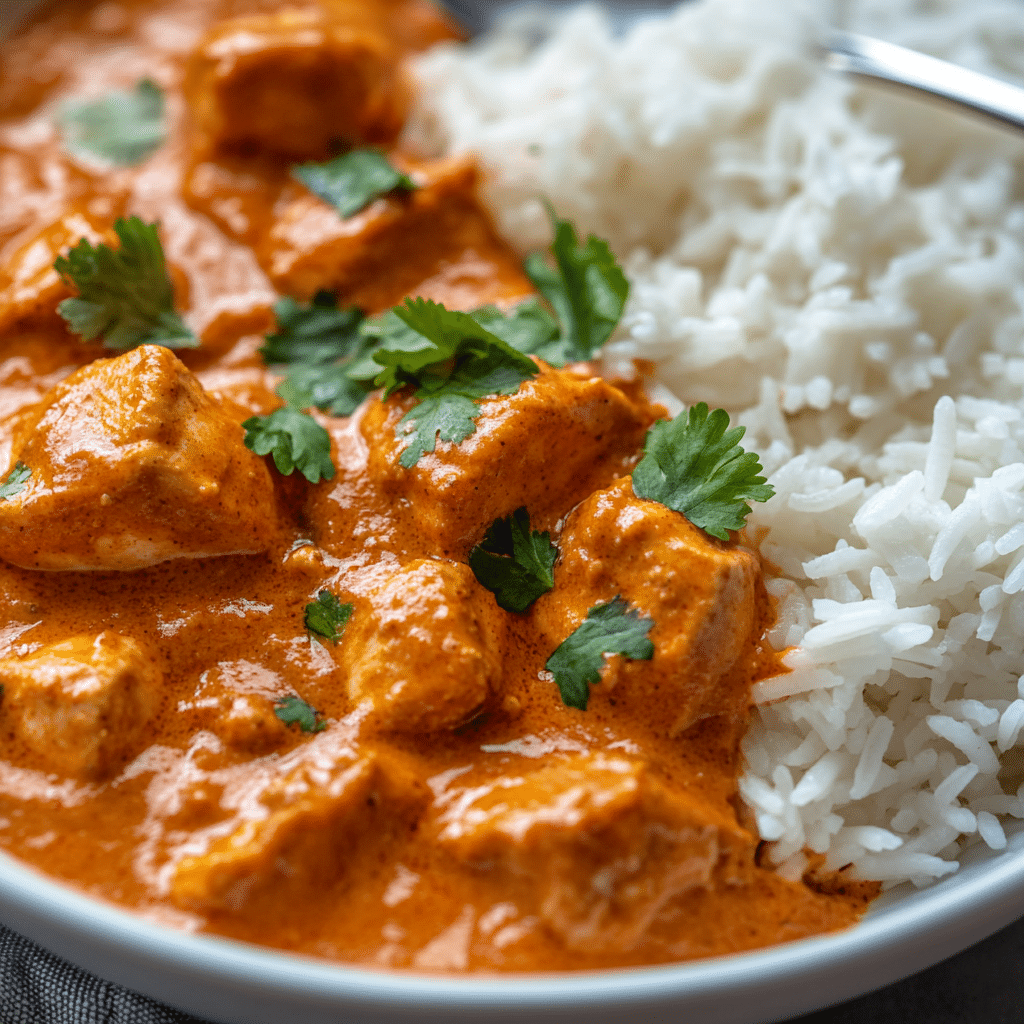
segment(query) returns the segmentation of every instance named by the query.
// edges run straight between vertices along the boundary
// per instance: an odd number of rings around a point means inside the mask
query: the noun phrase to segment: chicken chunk
[[[0,501],[0,556],[24,568],[55,570],[132,570],[173,558],[262,552],[274,536],[276,513],[273,488],[265,462],[245,448],[240,424],[205,391],[172,352],[160,346],[144,346],[117,357],[90,363],[61,382],[22,424],[12,446],[12,467],[7,479],[28,471],[21,490]]]
[[[466,565],[419,559],[389,577],[372,590],[368,599],[356,599],[355,609],[336,656],[346,674],[349,697],[356,704],[367,704],[373,709],[369,720],[379,729],[403,732],[428,732],[461,726],[479,710],[499,682],[501,671],[501,615]]]
[[[244,820],[229,834],[216,839],[204,853],[179,859],[171,885],[171,897],[182,907],[237,911],[258,908],[263,898],[280,901],[281,890],[303,897],[320,893],[340,879],[356,856],[355,847],[385,841],[426,801],[426,787],[396,758],[371,753],[356,760],[343,760],[327,769],[320,765],[302,764],[273,781],[263,792],[244,800]]]
[[[415,191],[384,196],[349,218],[341,218],[336,210],[297,184],[285,190],[275,209],[275,222],[261,251],[262,266],[280,291],[307,299],[321,289],[338,293],[344,303],[376,313],[412,294],[444,303],[450,308],[473,308],[492,303],[507,303],[532,294],[532,286],[521,270],[519,257],[499,239],[486,213],[475,198],[478,172],[473,161],[463,158],[421,164],[393,153],[390,160],[416,183]]]
[[[191,57],[185,91],[198,127],[214,149],[271,152],[286,160],[327,159],[335,145],[393,141],[405,120],[410,91],[400,67],[401,53],[369,16],[360,17],[359,7],[353,4],[342,21],[327,18],[321,11],[286,9],[276,13],[251,15],[218,23],[206,36]]]
[[[162,672],[152,655],[131,639],[106,631],[96,636],[77,636],[22,657],[9,657],[0,661],[0,685],[2,689],[0,717],[7,740],[9,758],[19,746],[29,754],[23,763],[36,764],[44,771],[90,781],[101,781],[114,777],[123,765],[148,745],[147,723],[159,706]]]
[[[638,944],[654,920],[673,898],[709,884],[719,863],[752,847],[753,840],[727,812],[667,786],[642,761],[604,754],[581,754],[522,775],[507,774],[490,784],[448,788],[439,793],[438,840],[460,860],[507,877],[508,893],[514,898],[520,885],[537,893],[539,917],[573,950],[628,951]]]
[[[643,400],[634,401],[620,389],[602,379],[544,367],[536,377],[522,384],[513,396],[484,399],[474,433],[457,445],[439,442],[435,453],[422,456],[414,467],[406,470],[399,462],[404,446],[396,431],[397,423],[411,406],[411,400],[394,397],[386,403],[370,402],[360,426],[368,447],[367,474],[393,502],[411,507],[425,541],[450,557],[463,559],[495,519],[506,516],[525,504],[534,524],[551,524],[594,490],[629,470],[655,413]]]
[[[677,734],[702,717],[720,714],[745,718],[749,707],[749,678],[722,683],[734,664],[762,635],[769,607],[754,554],[715,539],[660,503],[635,497],[630,477],[590,496],[569,517],[559,542],[562,557],[556,566],[554,589],[540,598],[534,608],[535,622],[554,650],[586,617],[590,608],[620,596],[654,625],[648,636],[655,647],[652,661],[632,661],[617,657],[606,660],[601,683],[592,692],[593,697],[615,699],[617,707],[653,710],[667,724],[670,734]]]
[[[82,211],[72,210],[21,245],[12,255],[0,273],[0,334],[31,321],[55,317],[58,303],[73,293],[53,267],[55,259],[84,238],[95,245],[102,242],[117,246],[117,238],[110,230]]]

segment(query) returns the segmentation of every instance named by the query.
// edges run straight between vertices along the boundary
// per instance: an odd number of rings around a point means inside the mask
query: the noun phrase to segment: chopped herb
[[[551,266],[541,253],[534,254],[527,259],[524,269],[539,291],[551,304],[560,325],[560,346],[551,354],[561,357],[561,362],[589,360],[609,338],[620,320],[629,291],[629,284],[605,241],[590,235],[585,245],[581,245],[571,222],[559,218],[552,213],[555,233],[551,250],[556,265]]]
[[[297,468],[310,483],[317,483],[322,478],[328,480],[333,478],[335,471],[330,455],[330,435],[311,416],[290,406],[285,406],[266,416],[255,416],[243,421],[242,426],[246,432],[244,444],[256,454],[262,456],[272,454],[275,465],[282,475],[289,475]]]
[[[524,354],[535,355],[552,365],[564,365],[564,343],[560,340],[558,322],[536,298],[530,298],[521,303],[506,315],[493,306],[481,307],[470,314],[480,325]]]
[[[514,612],[522,612],[539,597],[554,587],[553,568],[558,555],[558,548],[552,543],[548,532],[531,531],[528,513],[525,507],[520,507],[508,518],[496,520],[487,531],[482,542],[473,548],[469,556],[469,564],[479,583],[494,594],[499,607]]]
[[[336,643],[341,636],[353,612],[353,604],[341,603],[333,593],[325,589],[318,592],[317,601],[306,604],[304,621],[307,629]]]
[[[297,724],[303,733],[316,733],[327,729],[327,723],[319,718],[318,712],[310,705],[297,696],[290,696],[281,699],[276,704],[274,710],[277,717],[286,725]]]
[[[423,454],[435,451],[437,439],[458,444],[474,432],[479,399],[490,395],[513,394],[522,382],[539,372],[534,361],[480,325],[470,314],[452,310],[428,300],[415,299],[364,325],[363,331],[378,340],[376,349],[348,371],[353,378],[371,379],[385,389],[384,398],[405,385],[417,386],[414,396],[419,403],[403,416],[396,428],[396,435],[407,443],[400,459],[402,467],[412,468]]]
[[[5,480],[0,485],[0,500],[7,500],[15,496],[24,490],[31,475],[32,470],[20,461],[17,461]]]
[[[113,249],[102,243],[94,247],[88,240],[82,239],[63,257],[57,257],[54,267],[67,284],[77,289],[79,297],[63,300],[57,309],[70,328],[88,341],[103,335],[106,347],[123,351],[149,342],[175,349],[196,347],[198,342],[174,310],[173,288],[156,228],[133,216],[115,221],[114,230],[121,242],[120,248]]]
[[[290,298],[282,298],[273,306],[278,328],[275,333],[267,336],[265,345],[260,351],[268,365],[281,364],[327,364],[341,358],[349,357],[364,344],[358,329],[364,318],[363,312],[355,308],[339,308],[332,292],[322,291],[316,294],[309,305],[303,305]]]
[[[298,364],[289,368],[286,377],[277,387],[277,394],[290,405],[302,409],[316,407],[333,416],[347,416],[352,414],[369,393],[364,383],[351,379],[348,364],[311,365]]]
[[[312,192],[335,208],[343,218],[351,217],[362,210],[374,200],[396,189],[410,191],[416,188],[415,183],[406,175],[394,168],[382,152],[376,149],[368,148],[352,150],[325,163],[309,163],[293,166],[291,174]]]
[[[553,674],[565,705],[586,710],[589,697],[589,686],[599,683],[605,654],[620,654],[632,660],[650,660],[654,653],[654,646],[647,636],[654,624],[653,620],[642,618],[638,611],[630,610],[626,601],[617,595],[612,601],[592,607],[583,623],[552,653],[544,667]]]
[[[323,290],[306,307],[289,298],[280,299],[274,308],[278,326],[277,332],[268,336],[261,352],[267,365],[287,364],[288,368],[285,378],[277,388],[277,393],[290,405],[303,409],[314,407],[335,416],[350,415],[366,396],[369,389],[367,383],[353,379],[349,373],[350,366],[374,344],[360,329],[365,314],[355,308],[338,308],[336,296]]]
[[[689,519],[694,524],[719,539],[728,540],[728,530],[741,530],[750,511],[749,501],[766,502],[775,492],[765,481],[757,455],[738,447],[746,428],[738,427],[728,431],[729,417],[723,409],[709,411],[706,403],[700,403],[672,420],[656,422],[646,437],[645,454],[632,473],[633,490],[637,496],[658,501]]]
[[[66,147],[76,155],[102,159],[118,165],[134,165],[143,161],[164,142],[166,136],[163,93],[153,81],[143,78],[132,91],[114,91],[95,101],[69,103],[60,113],[60,124]]]

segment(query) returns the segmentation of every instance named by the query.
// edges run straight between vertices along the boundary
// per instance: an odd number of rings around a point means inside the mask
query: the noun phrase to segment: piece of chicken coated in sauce
[[[283,892],[304,897],[320,895],[349,870],[360,850],[380,844],[407,828],[407,821],[426,800],[426,787],[403,763],[401,757],[372,752],[356,759],[339,755],[329,735],[314,740],[323,750],[312,745],[300,754],[300,764],[285,772],[269,764],[263,773],[276,771],[262,787],[250,783],[239,810],[237,827],[225,836],[221,828],[205,853],[182,857],[175,868],[170,891],[172,899],[182,907],[235,911],[257,909],[266,900],[272,913]]]
[[[323,289],[336,292],[343,303],[376,313],[399,302],[408,294],[444,303],[448,308],[469,309],[495,303],[505,305],[532,294],[533,287],[523,273],[518,256],[497,236],[489,217],[476,198],[478,171],[474,160],[462,158],[434,161],[415,161],[397,152],[388,157],[417,187],[380,197],[352,216],[344,218],[334,208],[296,183],[287,187],[276,204],[273,226],[258,252],[265,271],[281,292],[307,299]]]
[[[603,487],[630,469],[657,410],[641,398],[635,400],[606,379],[542,366],[537,376],[521,384],[515,394],[482,399],[475,432],[457,445],[439,441],[434,453],[423,455],[410,470],[399,464],[405,445],[395,432],[398,421],[414,404],[408,397],[396,396],[384,403],[370,402],[360,428],[369,450],[366,473],[390,499],[411,509],[425,543],[449,557],[463,559],[496,519],[506,517],[525,504],[535,528],[551,525],[598,487]]]
[[[84,238],[94,245],[102,243],[115,246],[119,243],[112,231],[82,210],[75,209],[48,224],[18,247],[0,269],[0,334],[29,321],[56,320],[58,303],[73,294],[71,288],[63,282],[53,265],[57,258]]]
[[[148,721],[158,705],[163,673],[151,654],[130,638],[106,631],[96,636],[75,636],[22,657],[10,656],[0,661],[0,684],[3,688],[0,704],[0,733],[7,758],[66,777],[98,782],[114,777],[123,765],[149,744]],[[29,753],[25,759],[17,757],[18,746]]]
[[[184,89],[198,130],[213,149],[273,153],[285,160],[325,160],[336,145],[391,142],[397,135],[407,115],[410,91],[400,64],[401,52],[381,31],[372,17],[360,16],[359,6],[352,5],[341,20],[327,17],[322,10],[287,8],[275,13],[245,16],[216,23],[192,54]]]
[[[590,608],[619,597],[655,624],[648,635],[655,648],[652,660],[606,659],[601,683],[591,689],[591,700],[615,699],[617,709],[628,708],[662,721],[670,735],[676,735],[701,718],[716,715],[745,718],[749,705],[749,678],[728,679],[733,664],[762,636],[769,607],[755,555],[742,548],[718,541],[663,504],[635,497],[630,477],[588,497],[570,514],[558,543],[562,556],[556,565],[554,589],[536,601],[533,620],[553,650],[583,622]]]
[[[133,570],[174,558],[262,552],[267,549],[277,527],[274,489],[265,463],[245,447],[240,423],[212,398],[169,349],[147,344],[117,357],[92,362],[61,381],[37,407],[25,414],[15,433],[10,466],[20,463],[31,472],[21,491],[0,502],[0,557],[24,568],[52,570]]]
[[[720,862],[751,847],[751,838],[727,812],[691,795],[686,788],[666,786],[643,761],[611,754],[577,754],[522,774],[506,771],[489,785],[474,781],[469,790],[450,786],[439,795],[438,840],[460,860],[504,877],[509,897],[538,901],[539,917],[573,950],[628,951],[640,943],[655,918],[672,899],[709,883]]]
[[[353,613],[334,655],[346,677],[348,695],[353,704],[367,706],[369,727],[383,731],[422,733],[454,728],[467,722],[483,706],[501,679],[502,615],[466,565],[421,558],[384,577],[365,597],[355,599]]]

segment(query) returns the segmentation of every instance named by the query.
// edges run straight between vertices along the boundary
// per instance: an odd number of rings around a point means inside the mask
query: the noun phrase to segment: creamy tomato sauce
[[[512,396],[484,399],[474,435],[403,468],[395,428],[413,398],[372,395],[351,418],[316,415],[331,436],[335,478],[315,484],[279,472],[244,446],[241,421],[282,405],[259,351],[281,294],[305,301],[324,289],[371,314],[415,294],[461,309],[516,303],[532,287],[475,198],[476,168],[466,160],[424,162],[397,145],[411,94],[407,56],[459,30],[422,0],[334,1],[287,9],[254,0],[129,1],[54,5],[5,43],[0,91],[0,463],[32,469],[26,489],[0,503],[0,844],[49,874],[161,921],[352,963],[456,972],[573,969],[664,962],[746,949],[844,927],[856,919],[875,889],[834,876],[786,880],[760,864],[758,837],[736,794],[752,682],[783,670],[762,637],[773,616],[754,551],[710,537],[672,510],[634,495],[629,477],[651,423],[662,414],[634,383],[603,381],[584,366],[541,370]],[[51,267],[80,238],[117,244],[111,226],[123,214],[158,223],[180,311],[202,344],[176,353],[150,344],[118,356],[69,332],[56,307],[73,293]],[[169,139],[138,166],[111,169],[70,157],[53,125],[60,103],[133,87],[148,77],[166,94]],[[609,656],[585,711],[565,706],[544,662],[594,606],[618,596],[654,622],[650,661]],[[560,545],[554,587],[522,614],[503,611],[466,564],[492,522],[521,507]],[[367,142],[381,145],[417,185],[345,219],[288,175],[289,166]],[[354,610],[336,644],[306,629],[303,609],[325,589]],[[308,702],[325,727],[306,733],[276,713],[289,696]]]

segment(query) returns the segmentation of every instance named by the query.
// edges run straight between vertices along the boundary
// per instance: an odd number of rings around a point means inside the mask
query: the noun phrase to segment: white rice
[[[780,608],[772,642],[786,648],[791,673],[756,685],[758,712],[744,744],[747,766],[740,789],[783,870],[798,877],[809,847],[837,868],[852,862],[863,877],[921,884],[953,871],[965,845],[1005,846],[1007,818],[1024,818],[1019,752],[1024,730],[1024,140],[943,109],[829,75],[814,62],[813,40],[841,14],[846,26],[892,39],[1010,80],[1024,81],[1024,7],[1016,0],[851,0],[829,16],[791,0],[701,0],[617,40],[596,8],[581,8],[556,26],[540,14],[522,15],[472,50],[436,49],[419,64],[424,100],[412,136],[429,152],[476,151],[486,170],[485,196],[504,235],[525,252],[548,242],[542,195],[582,229],[608,238],[634,284],[623,322],[606,353],[612,367],[639,356],[657,362],[659,379],[680,400],[722,406],[749,429],[745,443],[759,451],[777,495],[749,518],[765,555],[781,572],[768,585]]]

